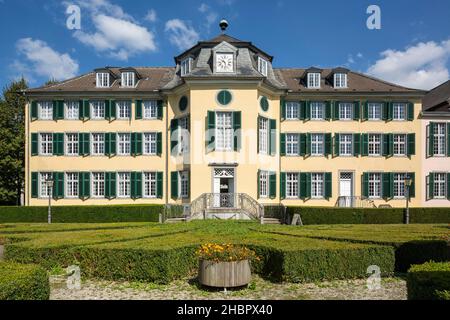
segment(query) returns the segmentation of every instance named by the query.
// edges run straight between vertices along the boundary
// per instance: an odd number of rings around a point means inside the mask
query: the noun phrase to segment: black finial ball
[[[221,20],[219,25],[222,31],[224,31],[228,28],[229,24],[227,20],[223,19],[224,20]]]

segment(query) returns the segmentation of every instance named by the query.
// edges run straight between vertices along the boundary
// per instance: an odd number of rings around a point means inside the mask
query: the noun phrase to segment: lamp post
[[[412,184],[412,180],[410,176],[408,175],[406,175],[404,182],[405,186],[406,198],[406,212],[405,223],[408,224],[410,223],[409,207],[410,193],[410,189]]]
[[[48,206],[48,224],[51,224],[52,222],[51,204],[51,200],[53,191],[53,186],[54,182],[52,178],[49,178],[45,180],[48,190],[48,201],[49,199]]]

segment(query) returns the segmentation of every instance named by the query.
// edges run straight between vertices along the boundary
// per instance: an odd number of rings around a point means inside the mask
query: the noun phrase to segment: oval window
[[[269,107],[269,103],[267,98],[264,96],[262,97],[261,97],[260,101],[260,105],[261,109],[265,112],[268,111]]]
[[[185,96],[184,96],[180,99],[179,104],[179,110],[183,112],[184,111],[187,109],[188,103],[188,98]]]
[[[227,105],[231,102],[232,98],[232,97],[231,93],[227,90],[223,90],[219,92],[217,96],[217,101],[222,105]]]

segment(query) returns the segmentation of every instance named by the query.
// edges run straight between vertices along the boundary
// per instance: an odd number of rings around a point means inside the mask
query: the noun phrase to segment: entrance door
[[[341,172],[340,175],[340,185],[339,189],[340,191],[339,206],[342,207],[352,207],[354,198],[353,197],[353,173],[349,172]]]
[[[215,168],[214,170],[213,193],[213,197],[214,207],[219,208],[230,208],[234,206],[234,169],[227,168],[223,169]]]

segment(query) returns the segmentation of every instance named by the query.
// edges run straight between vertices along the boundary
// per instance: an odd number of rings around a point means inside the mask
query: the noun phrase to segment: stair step
[[[185,222],[188,220],[185,218],[170,218],[172,219],[168,219],[164,222],[167,223],[178,223]]]
[[[264,225],[265,224],[281,224],[280,220],[275,218],[263,218]]]

